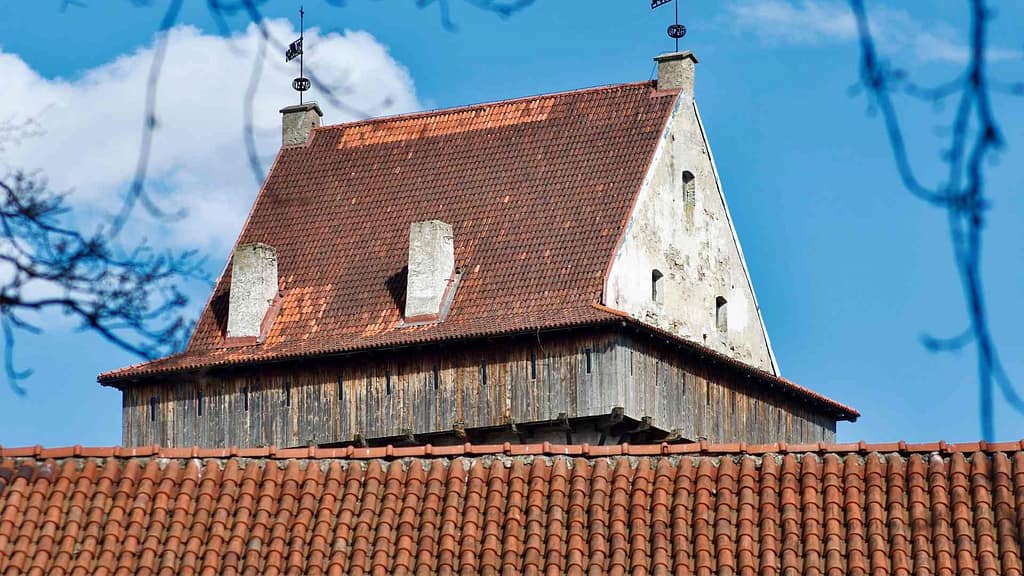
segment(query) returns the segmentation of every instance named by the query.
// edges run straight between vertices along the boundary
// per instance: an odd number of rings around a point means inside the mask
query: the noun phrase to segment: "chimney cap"
[[[687,51],[664,53],[654,57],[654,60],[660,63],[678,60],[690,59],[695,63],[699,63],[699,61],[695,54],[690,50],[685,50]]]
[[[283,107],[279,112],[283,114],[302,112],[314,111],[321,117],[324,115],[317,102],[309,102],[307,103],[299,104]]]
[[[669,90],[680,91],[689,98],[693,99],[694,77],[695,67],[698,62],[697,58],[692,51],[688,51],[666,53],[658,55],[654,59],[657,63],[657,80],[656,85],[658,90]]]

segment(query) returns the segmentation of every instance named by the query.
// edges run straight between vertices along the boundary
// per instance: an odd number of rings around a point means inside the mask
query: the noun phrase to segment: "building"
[[[611,86],[323,127],[316,103],[287,107],[283,112],[283,146],[184,353],[100,375],[100,382],[123,391],[124,444],[214,447],[388,445],[553,441],[565,444],[635,442],[812,442],[833,440],[837,420],[856,420],[857,411],[785,380],[780,375],[693,96],[696,56],[685,51],[659,56],[657,81]]]
[[[832,444],[835,422],[857,412],[780,378],[692,98],[693,56],[685,53],[660,57],[658,83],[628,84],[319,129],[316,105],[284,109],[284,146],[187,349],[179,355],[105,374],[100,381],[124,391],[124,447],[0,448],[0,574],[602,575],[885,575],[1022,574],[1024,519],[1024,443]]]

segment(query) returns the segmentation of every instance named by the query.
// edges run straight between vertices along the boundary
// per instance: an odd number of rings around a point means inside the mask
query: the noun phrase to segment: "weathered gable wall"
[[[604,304],[628,313],[634,317],[772,373],[778,372],[745,265],[695,104],[689,95],[682,93],[673,112],[628,222],[625,234],[611,265],[604,292]],[[725,331],[718,326],[718,298],[725,298]],[[652,274],[656,269],[662,275],[654,295]],[[692,186],[688,195],[684,173],[693,174]]]
[[[738,370],[715,364],[666,343],[627,331],[597,330],[487,341],[441,348],[429,347],[227,370],[215,374],[172,377],[129,386],[124,390],[124,445],[201,446],[208,447],[301,446],[355,441],[356,435],[370,439],[451,431],[457,426],[468,430],[554,420],[563,412],[569,419],[604,416],[621,406],[625,416],[638,420],[650,417],[652,426],[692,440],[703,439],[716,442],[813,442],[834,440],[835,416],[783,393]],[[598,443],[582,429],[572,441]]]

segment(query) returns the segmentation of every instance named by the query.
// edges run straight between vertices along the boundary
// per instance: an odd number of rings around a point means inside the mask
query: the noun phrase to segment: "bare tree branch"
[[[259,85],[265,60],[266,44],[265,37],[261,35],[258,40],[257,50],[244,99],[243,113],[244,117],[244,136],[247,154],[251,170],[258,187],[262,185],[265,177],[265,173],[257,151],[254,134],[253,111],[253,104]]]
[[[922,88],[911,83],[905,72],[895,69],[879,56],[864,0],[848,0],[857,23],[861,55],[861,82],[867,89],[872,103],[881,113],[899,174],[905,188],[919,198],[945,211],[970,324],[965,333],[952,339],[925,338],[924,343],[931,351],[957,350],[972,342],[976,345],[982,436],[991,441],[994,435],[994,388],[998,388],[1004,400],[1015,410],[1024,414],[1024,403],[1002,366],[990,327],[981,269],[985,216],[989,205],[986,186],[986,172],[994,157],[1004,147],[1004,139],[991,104],[992,90],[1016,93],[1018,84],[1009,85],[1009,91],[999,84],[993,85],[988,77],[986,54],[989,22],[992,15],[984,0],[968,0],[970,54],[964,70],[949,81],[932,88]],[[941,156],[945,174],[935,186],[923,183],[910,159],[899,112],[893,100],[897,91],[933,103],[956,97],[957,104],[952,117],[948,147]]]
[[[39,327],[25,315],[52,310],[77,319],[80,328],[95,332],[120,347],[144,358],[154,358],[177,350],[190,328],[180,313],[187,302],[177,285],[185,278],[201,278],[201,262],[191,253],[174,254],[154,251],[145,245],[139,245],[127,252],[119,249],[107,231],[86,236],[68,224],[70,213],[65,196],[52,193],[40,178],[15,171],[0,179],[0,325],[3,331],[5,371],[10,385],[19,395],[25,392],[18,382],[29,376],[31,371],[17,369],[14,355],[16,331],[40,332]]]
[[[140,205],[148,215],[164,221],[185,216],[185,210],[165,210],[148,194],[147,183],[155,133],[160,124],[157,111],[159,84],[172,30],[178,23],[183,0],[169,0],[160,21],[146,84],[142,136],[131,184],[116,214],[93,234],[84,234],[76,228],[64,195],[54,193],[38,175],[16,171],[0,176],[0,326],[4,347],[4,369],[11,388],[20,395],[26,391],[19,383],[31,374],[31,370],[18,370],[14,355],[17,332],[39,333],[41,329],[32,315],[53,310],[77,319],[80,329],[94,332],[119,347],[147,359],[178,351],[191,330],[180,314],[187,302],[178,285],[185,279],[203,279],[202,262],[194,253],[157,252],[143,244],[124,251],[117,240]],[[243,136],[253,175],[259,184],[265,179],[253,132],[253,102],[260,83],[268,46],[283,53],[285,44],[271,33],[259,8],[264,0],[206,0],[207,8],[222,35],[231,37],[230,17],[241,16],[258,27],[260,38],[245,96]],[[344,101],[337,88],[321,80],[313,69],[307,71],[311,83],[331,105],[359,119],[371,116]],[[463,0],[466,4],[506,17],[531,4],[535,0]],[[39,127],[31,121],[20,124],[9,122],[0,124],[0,151],[35,133]],[[454,29],[448,0],[413,0],[418,8],[438,2],[443,26]],[[60,11],[86,5],[78,0],[62,0]],[[148,5],[151,0],[131,0],[135,5]],[[342,7],[343,2],[336,0],[328,3]]]

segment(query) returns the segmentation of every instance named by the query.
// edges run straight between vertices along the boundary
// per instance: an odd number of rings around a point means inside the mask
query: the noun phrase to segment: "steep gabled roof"
[[[606,268],[678,94],[657,91],[652,81],[597,88],[368,121],[316,129],[309,145],[285,148],[279,154],[239,239],[239,243],[262,242],[276,247],[283,294],[274,324],[262,345],[223,347],[230,269],[222,274],[184,354],[100,375],[101,382],[161,372],[395,345],[595,323],[615,318],[590,304],[599,300]],[[454,227],[456,265],[465,268],[449,317],[441,324],[401,327],[409,228],[412,221],[441,219]]]
[[[0,449],[0,573],[181,574],[666,574],[1021,574],[1024,473],[1024,442],[910,445],[901,442],[871,445],[688,445],[608,446],[502,445],[319,450],[102,448]]]

